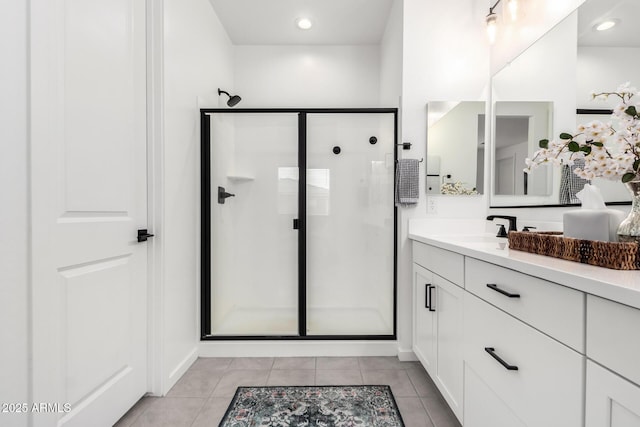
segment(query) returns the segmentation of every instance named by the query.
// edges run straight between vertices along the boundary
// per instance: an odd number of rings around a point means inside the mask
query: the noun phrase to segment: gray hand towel
[[[419,199],[419,160],[415,159],[402,159],[397,162],[396,169],[395,196],[395,201],[396,205],[404,206],[408,206],[417,204]]]

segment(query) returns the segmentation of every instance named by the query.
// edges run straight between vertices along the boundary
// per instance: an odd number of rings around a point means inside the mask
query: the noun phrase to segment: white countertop
[[[409,234],[410,239],[431,245],[527,274],[538,277],[581,291],[608,299],[640,309],[640,270],[628,271],[616,270],[600,267],[509,249],[507,238],[498,238],[491,234],[440,234],[410,225]]]

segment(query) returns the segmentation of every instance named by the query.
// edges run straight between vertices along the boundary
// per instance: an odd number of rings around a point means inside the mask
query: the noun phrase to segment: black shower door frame
[[[394,124],[394,168],[397,167],[398,129],[398,108],[259,108],[227,109],[200,109],[201,139],[201,341],[241,341],[278,340],[397,340],[397,334],[397,227],[397,206],[394,206],[393,255],[393,335],[307,335],[306,330],[307,299],[306,274],[306,173],[301,173],[307,169],[307,114],[393,114]],[[211,125],[210,114],[260,114],[285,113],[298,114],[298,165],[299,171],[298,204],[298,331],[299,335],[240,335],[218,336],[211,335],[211,205],[212,198],[211,179],[211,152],[210,148],[211,134]],[[395,169],[394,171],[394,189],[395,187]]]

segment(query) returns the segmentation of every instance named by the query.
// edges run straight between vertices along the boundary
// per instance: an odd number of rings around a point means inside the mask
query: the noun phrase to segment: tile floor
[[[401,362],[395,357],[312,357],[308,358],[199,358],[164,398],[144,397],[116,423],[116,427],[141,427],[145,426],[162,427],[217,427],[239,385],[354,385],[365,384],[390,385],[404,421],[407,427],[461,427],[444,401],[430,378],[418,362]]]

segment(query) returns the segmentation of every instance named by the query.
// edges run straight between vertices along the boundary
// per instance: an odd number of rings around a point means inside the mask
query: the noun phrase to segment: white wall
[[[346,46],[277,45],[237,45],[235,49],[235,90],[243,99],[238,108],[256,107],[377,107],[379,100],[379,71],[380,55],[377,45]]]
[[[606,101],[591,99],[590,91],[605,92],[614,92],[618,86],[626,82],[631,82],[632,86],[640,87],[640,79],[636,71],[640,68],[640,48],[606,47],[582,47],[578,48],[577,81],[577,90],[576,95],[578,108],[585,108],[598,109],[615,107],[621,100],[617,97],[612,97]]]
[[[567,83],[575,81],[577,61],[577,13],[573,13],[547,33],[524,53],[518,56],[505,67],[495,74],[492,80],[492,102],[516,101],[521,102],[553,102],[553,136],[569,129],[573,129],[575,122],[575,92],[574,85]]]
[[[402,90],[403,40],[403,0],[395,0],[392,5],[383,37],[380,43],[380,88],[379,92],[380,98],[380,105],[386,107],[398,107]]]
[[[491,73],[493,74],[502,68],[524,51],[543,35],[561,21],[586,0],[537,0],[535,1],[521,1],[519,16],[515,22],[511,21],[507,11],[503,12],[504,2],[495,11],[501,16],[496,41],[491,50]],[[492,0],[491,4],[496,3]]]
[[[29,402],[29,379],[28,370],[30,333],[28,320],[29,252],[29,216],[28,149],[29,145],[27,101],[28,96],[27,31],[27,0],[5,2],[0,17],[0,51],[4,62],[0,70],[0,91],[3,95],[0,100],[0,121],[2,153],[0,157],[0,179],[1,184],[0,203],[3,207],[0,217],[0,235],[2,239],[0,250],[0,333],[0,355],[0,403]],[[27,426],[27,416],[23,414],[12,415],[1,413],[0,420],[1,425]]]
[[[402,122],[401,126],[402,140],[413,144],[410,151],[400,150],[400,156],[404,158],[426,158],[426,131],[427,127],[426,104],[431,100],[464,100],[485,99],[489,74],[488,43],[484,34],[484,16],[487,12],[485,2],[480,0],[472,1],[405,0],[403,11],[403,65]],[[409,219],[426,215],[426,204],[424,162],[421,167],[420,190],[420,202],[416,208],[399,208],[398,245],[398,337],[401,357],[411,357],[411,246],[407,236]],[[458,197],[436,196],[438,204],[438,216],[449,217],[476,217],[485,210],[485,197]]]
[[[200,145],[199,102],[209,102],[209,106],[217,107],[227,100],[217,96],[217,87],[233,92],[233,47],[208,0],[165,0],[164,21],[165,36],[164,53],[164,213],[164,229],[159,234],[164,250],[163,258],[164,278],[163,336],[164,356],[163,365],[164,383],[162,388],[165,393],[180,376],[197,354],[200,327],[198,312],[199,300],[200,215],[199,155]]]

